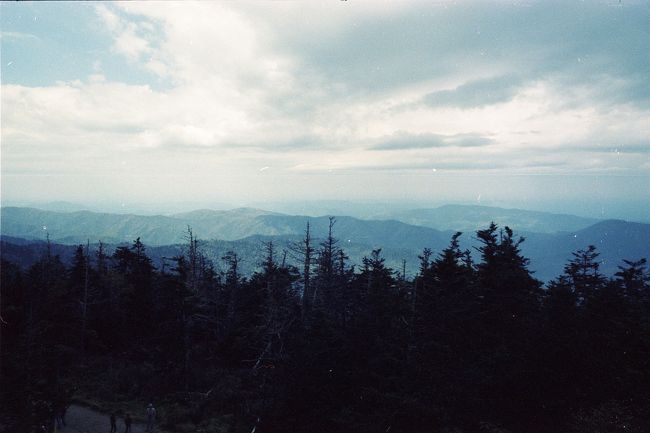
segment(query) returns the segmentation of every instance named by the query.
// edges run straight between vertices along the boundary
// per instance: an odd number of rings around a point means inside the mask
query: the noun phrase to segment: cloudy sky
[[[269,200],[312,199],[453,201],[538,208],[556,202],[554,210],[601,209],[615,216],[617,206],[650,211],[650,2],[603,2],[360,2],[352,0],[315,3],[271,2],[235,3],[231,2],[1,3],[2,123],[2,201],[49,200],[127,202],[220,201],[235,203]]]

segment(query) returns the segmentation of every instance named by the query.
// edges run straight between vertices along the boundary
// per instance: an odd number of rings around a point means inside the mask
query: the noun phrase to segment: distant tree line
[[[323,241],[315,244],[308,224],[302,241],[282,252],[269,240],[261,270],[246,278],[239,271],[244,258],[226,251],[219,269],[207,259],[194,233],[188,228],[183,254],[166,259],[162,268],[154,267],[139,239],[107,256],[102,244],[91,252],[90,245],[79,245],[71,265],[66,267],[48,246],[39,261],[25,270],[3,259],[1,268],[0,425],[6,432],[31,432],[76,395],[105,402],[156,400],[165,425],[225,432],[572,432],[647,432],[650,426],[650,286],[645,259],[623,262],[613,279],[599,273],[598,251],[592,246],[574,253],[563,273],[545,287],[528,271],[528,260],[519,252],[522,239],[494,224],[476,234],[481,246],[473,252],[460,250],[457,232],[446,249],[436,253],[426,248],[420,257],[419,273],[413,280],[386,266],[378,248],[355,269],[336,238],[334,218]],[[289,265],[288,256],[302,266]]]

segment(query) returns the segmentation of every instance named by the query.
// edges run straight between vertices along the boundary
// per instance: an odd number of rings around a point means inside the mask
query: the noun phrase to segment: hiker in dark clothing
[[[146,411],[147,415],[147,424],[146,431],[149,432],[153,432],[154,430],[154,426],[156,415],[156,411],[152,403],[151,402],[148,406]]]
[[[125,426],[125,432],[123,433],[131,433],[131,428],[132,420],[129,413],[127,413],[124,420]]]
[[[111,427],[110,433],[117,433],[116,418],[116,417],[115,413],[111,413],[110,417],[110,421]]]

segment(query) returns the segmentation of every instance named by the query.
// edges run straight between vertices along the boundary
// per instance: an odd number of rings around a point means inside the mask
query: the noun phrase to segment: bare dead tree
[[[85,357],[85,342],[87,323],[88,310],[89,296],[89,266],[90,262],[89,253],[89,239],[87,239],[87,243],[86,248],[84,259],[84,286],[82,298],[81,303],[81,319],[82,323],[81,330],[81,347],[82,357],[86,358]]]
[[[292,250],[295,254],[297,259],[302,262],[303,268],[303,276],[302,311],[303,317],[309,313],[311,306],[311,299],[312,295],[311,290],[311,266],[314,260],[314,253],[315,251],[312,242],[309,219],[306,224],[305,235],[300,241],[292,245]]]

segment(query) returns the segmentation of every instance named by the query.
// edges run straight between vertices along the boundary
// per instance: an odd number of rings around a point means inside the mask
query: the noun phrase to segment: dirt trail
[[[71,405],[67,411],[66,416],[66,426],[59,430],[60,433],[110,433],[110,421],[109,416],[100,412],[77,405]],[[145,429],[146,425],[134,422],[131,428],[131,433],[145,433]],[[123,433],[125,429],[124,420],[123,416],[118,416],[117,421],[117,428],[118,433]],[[157,428],[155,430],[156,433],[169,433]]]

